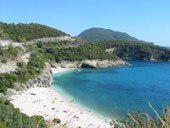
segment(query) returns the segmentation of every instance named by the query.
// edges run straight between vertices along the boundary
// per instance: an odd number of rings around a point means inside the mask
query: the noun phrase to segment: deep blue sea
[[[78,69],[70,70],[66,72],[55,74],[53,77],[54,81],[52,86],[56,89],[56,91],[62,95],[67,99],[77,105],[102,117],[110,119],[116,119],[124,117],[128,112],[136,111],[140,111],[144,112],[146,111],[153,114],[151,110],[148,105],[149,101],[160,114],[162,110],[162,105],[167,106],[165,105],[170,105],[170,63],[166,62],[154,62],[132,61],[128,61],[132,66],[120,67],[109,68],[103,69],[80,69],[81,71],[77,73]]]

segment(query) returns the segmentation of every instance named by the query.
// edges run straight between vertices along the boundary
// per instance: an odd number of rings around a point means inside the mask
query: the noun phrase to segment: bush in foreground
[[[27,115],[20,112],[19,109],[14,108],[14,106],[7,100],[3,98],[0,98],[0,128],[47,128],[47,126],[46,122],[43,117],[39,116],[28,117]]]
[[[152,118],[149,114],[145,113],[135,112],[127,114],[127,115],[124,119],[120,120],[113,121],[112,120],[111,125],[114,125],[114,128],[170,128],[170,111],[169,107],[163,108],[163,114],[160,116],[157,111],[153,108],[151,104],[149,104],[149,105],[156,115],[156,118]]]

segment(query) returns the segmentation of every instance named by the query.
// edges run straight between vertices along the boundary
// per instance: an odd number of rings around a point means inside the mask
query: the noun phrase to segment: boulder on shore
[[[92,68],[96,69],[98,68],[94,65],[88,63],[82,62],[81,67],[82,68]]]

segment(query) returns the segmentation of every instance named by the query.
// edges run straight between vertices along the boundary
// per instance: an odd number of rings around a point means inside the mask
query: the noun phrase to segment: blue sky
[[[86,29],[93,27],[99,27],[112,29],[118,31],[125,32],[139,39],[152,42],[164,46],[170,46],[170,0],[0,0],[0,21],[10,23],[12,22],[17,23],[21,22],[26,23],[34,22],[47,25],[61,30],[74,36],[78,35],[81,32]]]

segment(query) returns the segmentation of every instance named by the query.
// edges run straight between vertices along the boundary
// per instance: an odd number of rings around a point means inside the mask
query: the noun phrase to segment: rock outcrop
[[[11,41],[13,40],[1,39],[0,37],[0,46],[5,47],[7,47],[11,45],[11,46],[15,47],[19,47],[23,49],[24,50],[26,49],[23,47],[24,43],[17,42]]]
[[[121,66],[127,66],[131,65],[127,62],[122,60],[104,60],[102,61],[97,61],[96,64],[97,67],[100,68],[114,67]]]
[[[58,67],[69,68],[105,68],[109,67],[122,66],[127,66],[130,64],[122,60],[85,60],[83,61],[76,61],[72,62],[68,61],[63,61],[59,63],[56,64],[56,67],[60,66]]]
[[[41,75],[34,78],[35,79],[30,79],[28,82],[24,83],[16,83],[16,87],[18,88],[29,89],[27,88],[38,87],[47,87],[51,86],[51,85],[53,81],[52,71],[51,68],[50,64],[46,63],[45,69],[44,67],[42,74]]]
[[[85,60],[83,61],[76,61],[72,62],[68,61],[63,61],[59,63],[58,63],[54,66],[59,66],[65,68],[94,68],[94,69],[98,68],[102,68],[118,66],[125,66],[130,64],[122,60]],[[23,89],[28,89],[34,87],[47,87],[51,86],[51,85],[53,81],[53,76],[50,64],[46,63],[45,66],[41,75],[36,77],[33,79],[31,79],[25,83],[17,83],[16,82],[15,87],[22,90]],[[7,90],[6,95],[0,93],[0,97],[8,98],[9,97],[12,95],[19,94],[17,93],[22,93],[22,91],[17,91],[13,89],[8,89],[8,92]]]
[[[99,67],[95,67],[97,66],[89,63],[83,62],[82,61],[81,68],[90,68],[97,69]]]
[[[31,53],[24,53],[26,54],[19,55],[16,57],[12,59],[7,58],[9,59],[5,61],[8,61],[4,63],[1,59],[0,61],[0,73],[9,73],[13,72],[17,70],[17,63],[19,62],[23,62],[27,64],[29,62],[30,54]]]
[[[8,40],[0,39],[0,46],[6,47],[7,46],[12,45],[13,41],[12,40]]]
[[[48,42],[59,41],[63,41],[68,40],[73,41],[76,39],[73,39],[69,36],[60,36],[56,37],[47,37],[35,39],[32,40],[27,42],[27,44],[32,44],[33,43],[42,41],[43,42]]]

